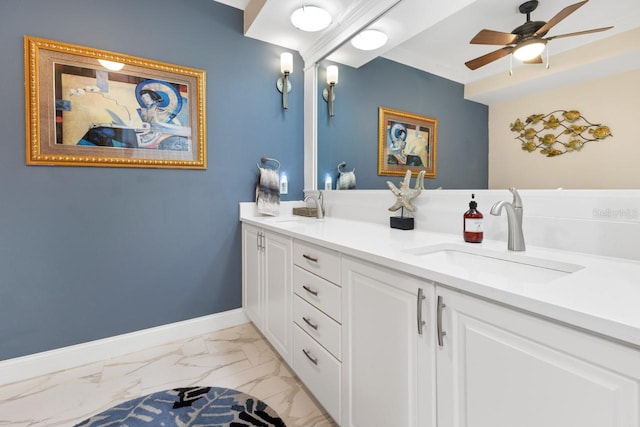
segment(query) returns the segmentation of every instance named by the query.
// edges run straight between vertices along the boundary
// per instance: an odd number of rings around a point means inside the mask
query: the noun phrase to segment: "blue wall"
[[[0,0],[0,87],[2,95],[0,177],[0,355],[1,360],[241,307],[241,257],[238,202],[253,200],[257,161],[262,156],[279,158],[288,175],[291,199],[302,198],[303,166],[303,89],[300,57],[295,53],[289,111],[283,112],[275,83],[279,75],[279,55],[284,49],[242,36],[242,12],[209,0]],[[27,34],[206,70],[207,76],[208,169],[204,171],[187,170],[25,166],[23,35]]]
[[[380,106],[438,119],[437,140],[437,178],[425,180],[425,188],[442,187],[448,189],[475,188],[482,189],[488,187],[488,106],[465,100],[463,85],[383,58],[378,58],[357,69],[339,64],[339,81],[336,87],[335,116],[329,119],[326,102],[322,98],[322,86],[319,90],[318,147],[318,181],[322,186],[326,174],[334,175],[334,187],[338,163],[343,160],[347,162],[346,170],[356,169],[357,189],[386,189],[386,180],[401,181],[401,177],[378,176],[378,110]],[[319,82],[326,82],[325,68],[331,62],[323,62],[319,68]]]

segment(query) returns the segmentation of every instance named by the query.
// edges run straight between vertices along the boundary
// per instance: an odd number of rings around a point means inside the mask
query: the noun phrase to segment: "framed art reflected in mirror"
[[[26,164],[31,165],[46,165],[206,169],[205,88],[205,72],[197,69],[29,36],[25,36],[26,126]]]
[[[425,178],[436,178],[437,144],[437,119],[379,106],[378,152],[378,175],[385,176],[404,176],[407,170],[411,170],[413,177],[417,176],[419,172],[425,171]]]

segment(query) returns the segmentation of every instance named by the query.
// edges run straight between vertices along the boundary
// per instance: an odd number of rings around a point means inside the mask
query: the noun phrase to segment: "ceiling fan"
[[[549,30],[589,1],[585,0],[566,7],[547,22],[541,21],[531,21],[530,15],[538,6],[538,0],[529,0],[519,6],[519,12],[526,15],[526,22],[508,33],[485,29],[481,30],[470,42],[471,44],[504,45],[504,47],[466,62],[465,65],[472,70],[479,68],[512,53],[516,58],[521,60],[525,63],[542,63],[541,54],[547,42],[556,38],[561,38],[604,31],[613,28],[612,26],[576,32],[543,38]]]

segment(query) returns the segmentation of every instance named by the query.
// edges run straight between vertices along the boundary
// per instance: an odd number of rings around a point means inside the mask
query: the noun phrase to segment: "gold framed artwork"
[[[205,71],[107,51],[29,36],[25,36],[26,160],[27,165],[42,165],[206,169],[206,116]]]
[[[378,154],[378,175],[395,176],[404,176],[407,170],[411,170],[413,177],[417,176],[420,171],[425,171],[425,178],[436,178],[437,119],[383,107],[379,107]]]

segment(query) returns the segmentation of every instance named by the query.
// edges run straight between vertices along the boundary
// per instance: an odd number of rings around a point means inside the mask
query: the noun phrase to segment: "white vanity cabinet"
[[[341,321],[341,308],[342,290],[340,284],[340,254],[335,251],[295,239],[293,253],[294,266],[293,325],[293,370],[335,421],[340,421],[342,412],[341,406],[342,358],[341,337],[342,330]]]
[[[640,427],[640,351],[624,345],[547,320],[455,291],[437,287],[436,311],[440,310],[441,339],[442,345],[437,346],[438,427],[471,427],[480,426],[503,427]]]
[[[341,253],[296,237],[292,238],[243,223],[243,305],[247,314],[334,420],[343,427],[640,427],[640,349],[551,319],[459,291],[453,275],[450,283],[431,282],[427,273],[421,278],[401,272],[399,263],[382,266],[386,259],[370,257],[361,250],[350,255],[348,247]]]
[[[265,336],[286,362],[291,363],[292,338],[291,319],[292,269],[292,238],[246,224],[242,224],[243,307],[247,316]]]
[[[415,427],[436,427],[435,339],[434,286],[422,280],[357,259],[343,256],[342,265],[343,291],[343,346],[345,350],[343,360],[343,399],[345,411],[341,425],[351,427],[392,426]]]

